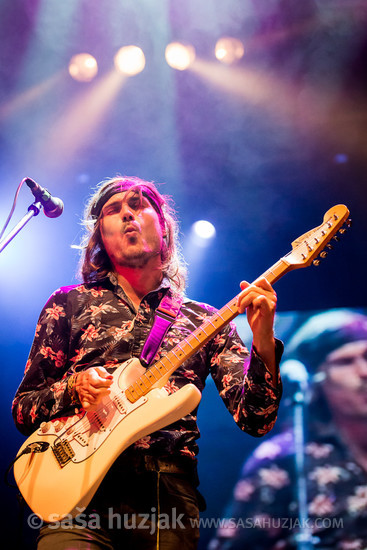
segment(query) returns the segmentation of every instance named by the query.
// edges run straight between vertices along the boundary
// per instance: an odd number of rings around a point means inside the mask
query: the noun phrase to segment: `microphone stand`
[[[296,494],[298,506],[298,511],[299,531],[293,536],[298,550],[311,550],[318,539],[312,536],[312,532],[308,524],[308,518],[307,479],[305,467],[305,420],[306,400],[305,396],[307,389],[307,382],[302,380],[299,384],[292,401],[293,409],[293,423],[294,437],[296,484]]]
[[[30,220],[32,217],[37,216],[42,208],[41,202],[37,201],[30,205],[28,209],[28,213],[23,216],[23,217],[8,235],[0,241],[0,254],[4,249],[13,239],[20,231]]]

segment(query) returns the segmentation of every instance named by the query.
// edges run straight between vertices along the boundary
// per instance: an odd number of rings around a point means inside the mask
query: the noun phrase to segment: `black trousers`
[[[203,499],[196,489],[197,481],[196,470],[174,461],[155,459],[151,457],[126,457],[118,459],[106,476],[88,507],[74,520],[67,517],[62,521],[44,525],[40,530],[37,550],[125,550],[130,549],[155,550],[196,550],[199,537],[199,508],[203,509]]]

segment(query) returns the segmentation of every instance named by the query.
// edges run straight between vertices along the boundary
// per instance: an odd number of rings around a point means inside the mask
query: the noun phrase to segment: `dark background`
[[[10,404],[23,372],[39,312],[50,293],[59,286],[76,282],[77,251],[70,247],[81,239],[80,217],[91,188],[104,178],[118,174],[133,175],[163,183],[160,190],[174,197],[181,225],[181,239],[190,270],[189,296],[220,307],[237,293],[240,279],[252,280],[289,251],[292,240],[321,223],[325,212],[339,202],[349,207],[354,224],[319,267],[294,271],[276,284],[280,312],[365,306],[367,161],[366,108],[367,62],[367,4],[361,0],[160,0],[72,0],[0,0],[0,226],[6,221],[18,183],[27,175],[65,201],[65,212],[55,221],[39,214],[5,250],[0,257],[0,304],[2,315],[0,338],[2,375],[1,392],[2,438],[1,466],[5,469],[23,440],[11,423]],[[202,411],[203,439],[203,477],[217,515],[232,489],[218,480],[218,463],[234,477],[243,458],[256,442],[238,432],[235,448],[229,434],[237,430],[209,385]],[[122,45],[140,45],[146,56],[146,69],[136,76],[118,81],[113,68],[113,56]],[[191,69],[179,73],[167,65],[164,58],[165,46],[173,40],[187,41],[196,48],[197,61]],[[75,82],[66,71],[72,54],[89,51],[99,62],[99,75],[90,83]],[[246,50],[243,59],[229,68],[214,57],[215,42],[224,35],[242,39]],[[199,219],[209,220],[216,226],[216,237],[207,248],[196,248],[190,237],[191,224]],[[5,524],[14,532],[16,510],[15,493],[6,491],[3,501]],[[26,211],[33,199],[27,187],[21,190],[11,227]]]

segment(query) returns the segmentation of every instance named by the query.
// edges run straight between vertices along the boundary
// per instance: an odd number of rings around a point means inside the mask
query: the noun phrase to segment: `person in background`
[[[27,435],[36,430],[42,422],[95,410],[109,392],[115,369],[123,362],[133,357],[140,358],[161,303],[177,314],[164,338],[155,359],[160,359],[216,312],[213,307],[190,300],[185,295],[185,268],[178,252],[177,224],[170,200],[158,192],[154,184],[135,177],[116,177],[101,183],[87,205],[85,219],[87,230],[82,261],[83,283],[56,290],[41,312],[24,377],[16,393],[13,406],[13,415],[18,430]],[[205,503],[199,492],[196,466],[198,449],[197,408],[181,419],[136,441],[120,455],[108,472],[83,515],[83,526],[75,520],[70,524],[46,524],[40,529],[38,550],[103,549],[196,549],[199,535],[198,516]],[[246,311],[253,336],[251,352],[245,348],[232,323],[228,324],[172,374],[164,387],[169,395],[190,383],[202,393],[206,378],[210,373],[226,406],[241,429],[254,436],[265,435],[275,424],[282,389],[279,374],[279,362],[284,347],[273,335],[276,294],[264,278],[253,284],[242,282],[237,305],[239,313]]]
[[[306,394],[304,463],[306,516],[300,516],[300,501],[298,497],[299,470],[295,458],[295,431],[292,427],[292,405],[288,407],[289,419],[281,432],[259,445],[245,462],[239,479],[234,488],[233,499],[226,511],[224,521],[209,545],[210,550],[282,550],[301,549],[366,550],[367,546],[367,315],[351,310],[344,309],[328,311],[311,316],[291,337],[286,348],[286,357],[301,362],[308,368],[309,382]],[[285,393],[291,394],[291,386],[285,385]],[[290,401],[284,396],[284,403]]]

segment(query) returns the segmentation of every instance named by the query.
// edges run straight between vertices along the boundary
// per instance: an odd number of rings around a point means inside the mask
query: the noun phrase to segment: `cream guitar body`
[[[87,506],[108,470],[119,455],[130,445],[139,439],[178,420],[196,408],[200,401],[201,393],[192,383],[187,385],[171,395],[163,388],[154,388],[131,404],[121,389],[127,387],[138,378],[146,369],[142,367],[138,359],[132,359],[119,366],[113,374],[114,380],[108,396],[95,412],[85,412],[81,415],[60,419],[45,423],[25,441],[18,454],[27,451],[14,463],[14,475],[18,486],[28,505],[45,521],[56,521],[67,515],[76,516]],[[36,449],[45,449],[40,452]]]

